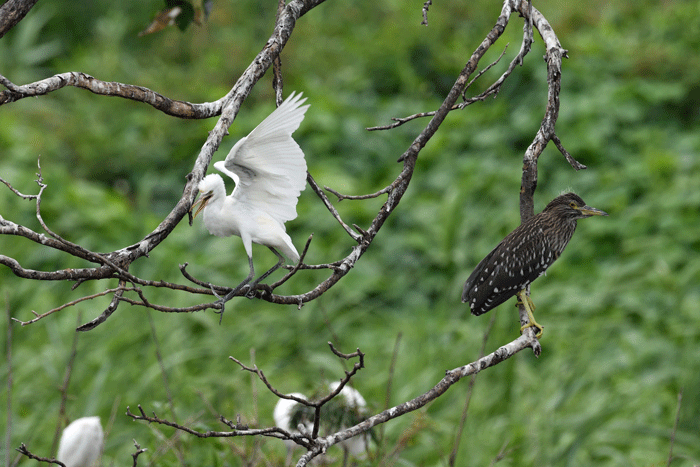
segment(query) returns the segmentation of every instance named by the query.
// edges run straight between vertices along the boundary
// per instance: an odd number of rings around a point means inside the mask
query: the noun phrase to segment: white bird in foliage
[[[302,406],[299,402],[293,400],[281,398],[275,406],[273,413],[273,418],[277,426],[290,433],[295,434],[299,433],[297,427],[300,422],[304,425],[309,433],[312,431],[313,426],[307,416],[313,417],[313,413],[307,413],[303,410],[306,406]],[[291,465],[292,453],[297,444],[291,440],[283,440],[287,450],[287,454],[285,466]],[[302,399],[307,397],[300,393],[292,393],[289,395]],[[295,425],[295,421],[299,422]]]
[[[327,402],[322,409],[320,420],[320,433],[327,436],[346,429],[357,424],[366,419],[368,414],[366,401],[358,391],[346,384],[336,397]],[[313,408],[288,399],[280,399],[274,408],[273,417],[277,426],[291,433],[298,434],[298,425],[303,425],[310,434],[313,429],[314,412]],[[347,465],[349,455],[358,458],[364,457],[367,450],[369,438],[368,432],[364,432],[352,438],[339,442],[344,454],[343,466]],[[292,451],[297,444],[290,440],[284,440],[287,450],[286,466],[291,465]],[[328,389],[332,392],[336,390],[340,384],[339,382],[332,382],[328,384]],[[308,400],[303,394],[293,393],[289,395]]]
[[[204,224],[212,235],[223,237],[234,235],[241,236],[249,261],[250,272],[248,277],[221,300],[222,305],[229,300],[244,286],[250,282],[254,275],[252,255],[252,243],[264,245],[271,249],[279,258],[277,265],[255,280],[249,288],[253,292],[256,284],[282,265],[284,259],[280,252],[295,263],[299,261],[299,255],[289,236],[286,232],[284,223],[297,217],[296,207],[299,195],[306,185],[306,164],[303,151],[292,137],[292,133],[298,128],[309,105],[301,106],[307,99],[293,93],[248,135],[237,142],[224,160],[215,163],[214,167],[234,180],[236,186],[230,195],[226,196],[224,181],[218,174],[207,175],[198,185],[201,197],[192,207],[191,212],[199,204],[194,217],[202,211]]]
[[[95,466],[102,453],[104,434],[98,416],[77,418],[63,430],[57,455],[57,459],[66,465],[66,467],[90,467]]]
[[[340,426],[333,427],[336,431],[348,428],[364,420],[367,414],[366,402],[362,395],[355,389],[346,384],[338,395],[341,399],[341,413],[334,416],[339,419]],[[368,437],[368,433],[365,432],[352,438],[342,441],[340,444],[344,450],[346,456],[349,454],[355,457],[360,457],[367,451]],[[340,383],[338,382],[332,382],[328,384],[331,391],[335,391]]]

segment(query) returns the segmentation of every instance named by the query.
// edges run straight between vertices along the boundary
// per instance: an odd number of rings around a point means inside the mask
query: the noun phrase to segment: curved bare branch
[[[0,82],[8,87],[7,91],[0,92],[0,106],[7,104],[29,97],[41,96],[69,86],[87,90],[95,94],[106,96],[119,97],[148,104],[168,115],[185,119],[200,119],[209,118],[220,114],[224,103],[223,98],[214,102],[197,104],[171,99],[145,87],[115,82],[108,82],[97,79],[90,75],[80,72],[66,72],[32,83],[20,86],[12,85],[7,78],[0,76],[5,80]]]

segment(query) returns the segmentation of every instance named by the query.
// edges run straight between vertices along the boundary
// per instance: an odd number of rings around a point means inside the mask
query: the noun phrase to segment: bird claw
[[[532,321],[527,324],[520,327],[521,335],[524,331],[524,330],[530,327],[534,327],[536,329],[535,334],[536,339],[540,339],[543,333],[544,328],[545,327],[533,321]]]
[[[521,335],[526,328],[532,327],[536,328],[535,336],[538,340],[542,336],[544,327],[535,321],[534,316],[532,312],[535,308],[534,304],[529,296],[525,292],[525,290],[521,290],[517,295],[518,299],[518,305],[522,305],[525,309],[529,322],[521,327]]]
[[[221,326],[223,316],[225,309],[225,302],[224,298],[221,298],[213,304],[216,306],[219,305],[220,310],[216,311],[213,312],[220,315],[219,325],[220,324]]]
[[[219,311],[215,311],[215,313],[220,315],[219,325],[221,324],[223,316],[225,309],[225,303],[231,299],[237,292],[241,286],[239,286],[233,290],[223,297],[216,293],[213,286],[210,286],[211,290],[213,294],[218,300],[213,303],[214,308],[219,308]]]
[[[247,291],[245,292],[244,296],[249,299],[254,299],[256,296],[256,292],[257,288],[255,286],[251,286],[249,285],[245,287],[247,287]]]

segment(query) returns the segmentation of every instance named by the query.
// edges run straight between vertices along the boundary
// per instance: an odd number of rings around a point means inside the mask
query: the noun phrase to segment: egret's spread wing
[[[215,163],[216,168],[234,178],[236,185],[233,195],[239,202],[248,203],[251,207],[267,212],[281,224],[297,217],[296,208],[298,196],[306,184],[306,164],[302,150],[292,137],[292,133],[298,128],[309,105],[302,106],[306,99],[293,93],[247,136],[236,143],[224,161]]]

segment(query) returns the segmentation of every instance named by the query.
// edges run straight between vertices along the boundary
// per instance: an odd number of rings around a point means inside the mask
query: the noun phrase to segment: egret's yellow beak
[[[193,203],[189,211],[191,212],[197,207],[193,217],[196,218],[199,213],[204,209],[213,195],[212,191],[204,194],[201,194],[200,198]]]
[[[605,212],[596,208],[591,207],[587,205],[584,206],[579,208],[577,208],[583,215],[588,216],[608,216],[608,213]]]

